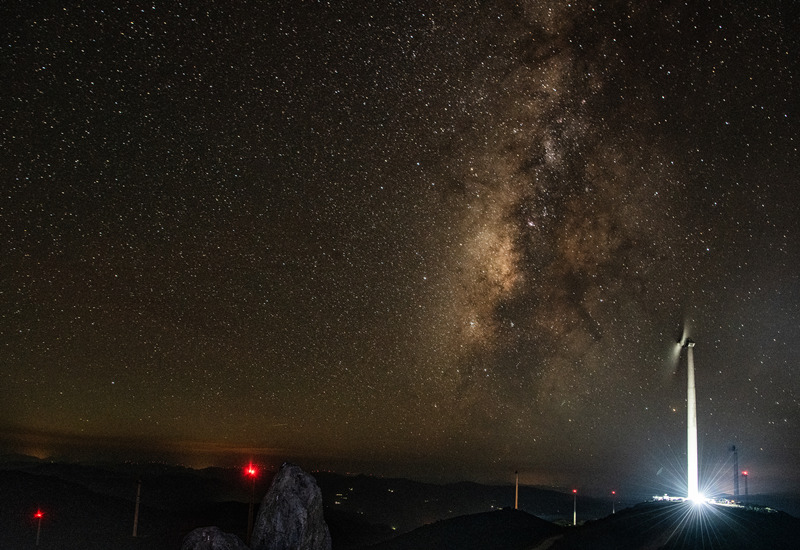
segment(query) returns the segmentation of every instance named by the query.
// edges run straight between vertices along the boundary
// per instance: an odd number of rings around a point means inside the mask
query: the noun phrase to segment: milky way
[[[12,450],[48,454],[79,446],[101,453],[133,442],[196,464],[260,455],[264,461],[290,456],[345,469],[433,478],[504,479],[517,468],[529,483],[659,484],[660,467],[679,468],[685,451],[683,378],[669,358],[679,327],[688,321],[696,347],[701,443],[707,464],[725,464],[731,443],[766,486],[783,482],[778,471],[800,460],[798,353],[800,322],[796,121],[796,38],[787,27],[796,13],[786,5],[688,7],[667,2],[443,4],[273,2],[221,7],[124,3],[123,7],[8,8],[3,42],[2,227],[5,255],[2,276],[2,424]]]

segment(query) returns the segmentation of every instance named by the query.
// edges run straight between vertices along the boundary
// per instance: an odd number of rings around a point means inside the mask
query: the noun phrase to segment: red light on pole
[[[38,546],[40,538],[41,522],[43,516],[43,512],[39,509],[36,510],[38,511],[34,514],[34,518],[38,519],[37,523],[36,546]]]
[[[616,491],[614,490],[613,489],[611,493],[612,495],[612,514],[615,514],[615,501]]]
[[[251,461],[244,470],[245,475],[251,478],[252,483],[251,488],[251,495],[248,514],[248,525],[246,537],[246,542],[249,546],[251,540],[253,525],[254,499],[255,483],[258,473],[258,471]]]
[[[576,505],[577,493],[577,489],[573,489],[573,494],[574,500],[573,505],[574,503],[573,512],[573,526],[577,525],[576,524]]]
[[[749,499],[748,484],[749,471],[742,471],[742,477],[744,478],[745,490],[745,503],[747,503]]]

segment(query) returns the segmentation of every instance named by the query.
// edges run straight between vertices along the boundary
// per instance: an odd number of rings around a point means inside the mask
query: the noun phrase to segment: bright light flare
[[[258,473],[258,471],[256,467],[251,462],[246,468],[245,466],[244,473],[245,475],[253,478],[257,477]]]
[[[43,517],[43,513],[41,510],[37,510],[37,511],[34,515],[35,518],[40,519]]]

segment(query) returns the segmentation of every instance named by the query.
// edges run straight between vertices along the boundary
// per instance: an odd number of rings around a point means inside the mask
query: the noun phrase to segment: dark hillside
[[[545,545],[551,549],[606,548],[623,550],[704,548],[772,550],[795,549],[800,538],[800,519],[762,507],[748,509],[711,505],[697,507],[677,502],[649,502],[579,525],[593,507],[600,512],[605,502],[578,499],[578,527],[559,527],[554,521],[572,520],[572,495],[531,488],[520,490],[520,505],[528,508],[517,511],[507,508],[514,488],[466,483],[435,485],[407,480],[315,473],[323,493],[325,517],[331,532],[334,550],[394,550],[430,548],[533,549]],[[14,461],[0,465],[0,548],[34,548],[37,526],[36,509],[43,510],[39,548],[67,550],[134,549],[166,550],[180,548],[182,538],[194,528],[213,525],[244,538],[250,489],[237,469],[193,470],[179,467],[145,464],[85,465]],[[137,480],[143,479],[137,539],[132,535]],[[271,474],[265,473],[254,491],[259,502],[265,493]]]
[[[369,550],[406,550],[427,548],[441,550],[483,550],[495,548],[509,550],[526,550],[560,533],[562,528],[519,510],[506,509],[496,511],[452,518],[421,527],[411,532],[380,544],[370,547]]]
[[[552,550],[574,550],[592,547],[622,550],[664,549],[671,550],[702,548],[708,550],[794,550],[800,547],[800,520],[781,512],[761,510],[763,511],[712,505],[698,506],[682,502],[652,502],[641,504],[606,518],[588,523],[578,529],[565,531],[565,536],[552,546]]]

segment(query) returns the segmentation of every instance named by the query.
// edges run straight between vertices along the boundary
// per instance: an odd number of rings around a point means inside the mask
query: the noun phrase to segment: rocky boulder
[[[321,492],[314,478],[296,465],[285,463],[280,468],[261,504],[252,535],[251,550],[331,550],[331,541],[329,530],[323,516],[323,505]]]
[[[181,550],[248,550],[247,546],[243,543],[241,539],[235,535],[224,532],[214,526],[197,528],[187,534],[182,543]]]

